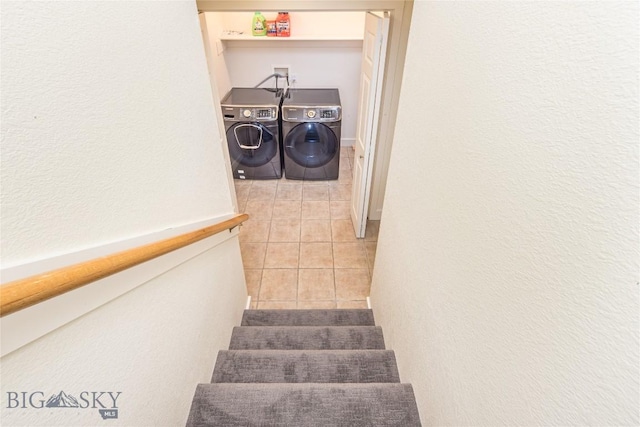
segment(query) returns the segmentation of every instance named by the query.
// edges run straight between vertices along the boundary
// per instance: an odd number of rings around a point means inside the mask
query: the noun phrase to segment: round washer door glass
[[[263,166],[268,163],[276,156],[278,145],[276,142],[274,134],[266,127],[259,123],[236,123],[227,130],[226,134],[231,158],[237,161],[244,166],[255,167]]]
[[[292,159],[297,164],[308,167],[319,167],[323,166],[333,159],[338,150],[339,142],[331,129],[322,123],[301,123],[293,128],[287,135],[285,139],[285,151],[288,157]]]

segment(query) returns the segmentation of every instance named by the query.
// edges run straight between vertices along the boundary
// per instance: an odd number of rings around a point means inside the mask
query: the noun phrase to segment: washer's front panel
[[[282,177],[282,168],[278,127],[277,122],[265,123],[253,122],[237,122],[227,127],[226,134],[234,179],[276,179]]]
[[[225,122],[242,121],[253,121],[266,122],[278,120],[278,108],[269,106],[222,106],[223,116]]]

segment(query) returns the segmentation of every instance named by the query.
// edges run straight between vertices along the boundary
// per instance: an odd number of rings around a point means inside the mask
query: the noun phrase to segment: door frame
[[[373,172],[369,212],[369,219],[380,219],[386,186],[386,182],[395,126],[409,31],[414,0],[312,0],[302,1],[280,0],[273,0],[269,2],[269,10],[307,11],[390,11],[389,31],[381,100],[377,142],[373,162]],[[196,0],[196,5],[199,12],[231,12],[263,10],[265,5],[264,0]]]

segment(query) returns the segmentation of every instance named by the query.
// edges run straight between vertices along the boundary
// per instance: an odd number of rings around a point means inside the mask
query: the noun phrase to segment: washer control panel
[[[249,107],[223,106],[222,109],[224,121],[272,121],[278,118],[278,107]]]
[[[282,110],[283,120],[293,122],[335,122],[341,120],[341,107],[337,106],[325,107],[283,107]]]

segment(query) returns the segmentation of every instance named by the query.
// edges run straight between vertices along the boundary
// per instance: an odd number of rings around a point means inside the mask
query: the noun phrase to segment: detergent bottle
[[[265,17],[259,12],[255,12],[253,17],[252,24],[252,32],[253,36],[265,36],[267,32],[266,23]]]
[[[269,37],[273,37],[277,36],[277,32],[276,21],[274,20],[268,20],[266,21],[267,31],[267,36]]]
[[[290,20],[288,12],[279,12],[276,19],[277,35],[279,37],[290,37]]]

